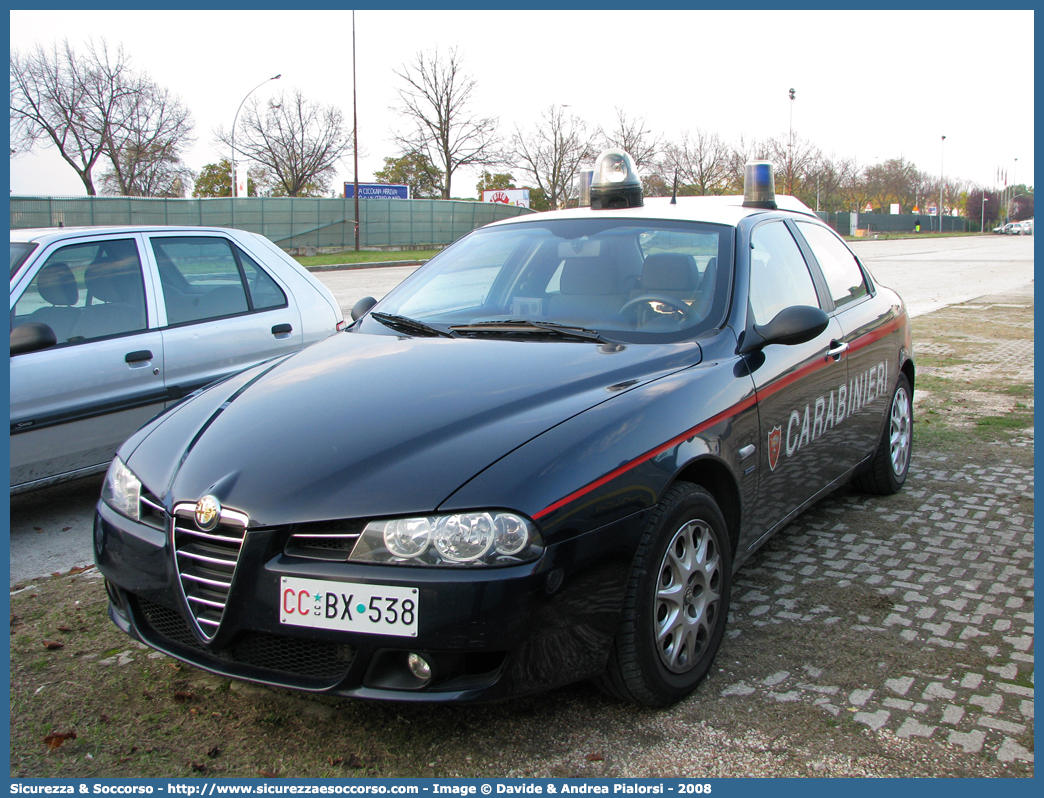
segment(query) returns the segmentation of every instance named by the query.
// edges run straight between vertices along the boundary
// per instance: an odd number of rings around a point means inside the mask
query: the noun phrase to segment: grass
[[[395,262],[420,263],[432,259],[440,250],[377,251],[361,251],[347,250],[341,252],[311,256],[293,256],[298,262],[307,267]]]
[[[970,444],[977,447],[983,442],[1032,445],[1032,438],[1027,435],[1034,425],[1032,370],[1027,371],[1013,354],[1022,353],[1025,363],[1033,364],[1033,307],[990,306],[972,302],[965,305],[943,309],[913,320],[913,336],[917,374],[915,398],[920,394],[915,411],[918,446],[929,445],[950,453]]]

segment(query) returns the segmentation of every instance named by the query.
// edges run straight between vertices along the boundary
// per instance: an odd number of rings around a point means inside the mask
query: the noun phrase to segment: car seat
[[[50,306],[38,308],[21,321],[47,324],[54,332],[58,342],[63,342],[67,340],[81,312],[76,306],[79,300],[79,289],[73,270],[64,262],[54,262],[46,265],[36,277],[36,287],[40,296]]]
[[[146,329],[145,301],[141,270],[135,255],[121,258],[100,256],[86,269],[84,278],[87,291],[87,303],[70,337],[89,339]]]
[[[622,281],[616,266],[597,258],[572,258],[564,260],[560,277],[560,293],[550,296],[548,304],[550,319],[559,323],[584,325],[598,327],[609,321],[615,326],[615,321],[627,295],[623,288]]]

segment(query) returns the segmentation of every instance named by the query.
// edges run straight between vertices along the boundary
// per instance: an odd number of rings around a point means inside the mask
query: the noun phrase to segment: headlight
[[[133,473],[117,456],[111,464],[106,476],[101,495],[103,501],[113,509],[125,516],[135,521],[140,520],[140,505],[141,483]]]
[[[513,513],[490,511],[373,521],[367,524],[352,551],[349,560],[359,561],[433,566],[450,564],[477,565],[506,565],[537,559],[543,550],[538,532],[530,521]]]

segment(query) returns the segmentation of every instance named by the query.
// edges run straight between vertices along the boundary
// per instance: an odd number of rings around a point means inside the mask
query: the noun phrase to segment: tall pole
[[[1013,214],[1014,208],[1014,200],[1016,196],[1017,190],[1017,156],[1014,160],[1012,184],[1012,198],[1011,196],[1012,213],[1009,213],[1009,217]]]
[[[788,182],[787,195],[793,195],[793,129],[792,125],[793,107],[796,92],[794,88],[789,88],[789,97],[791,101],[789,120],[789,151]]]
[[[236,198],[236,192],[235,153],[236,155],[235,140],[235,133],[238,115],[246,101],[252,93],[268,82],[280,79],[282,74],[279,74],[266,80],[259,84],[248,92],[241,102],[234,118],[231,136],[232,157],[231,164],[231,197]]]
[[[353,145],[354,167],[354,242],[356,251],[360,250],[360,231],[358,161],[357,101],[356,80],[356,61],[355,38],[354,9],[352,15],[353,100]]]
[[[943,200],[944,176],[944,152],[943,148],[946,137],[945,135],[942,136],[941,151],[940,182],[940,198],[938,211],[939,227],[939,232],[942,233]]]

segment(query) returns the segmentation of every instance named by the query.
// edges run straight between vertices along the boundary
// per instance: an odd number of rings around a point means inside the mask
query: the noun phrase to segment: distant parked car
[[[95,227],[11,230],[10,351],[11,491],[18,492],[105,470],[122,441],[160,411],[206,384],[278,355],[294,352],[343,328],[343,315],[329,290],[265,237],[239,230],[186,227]]]

